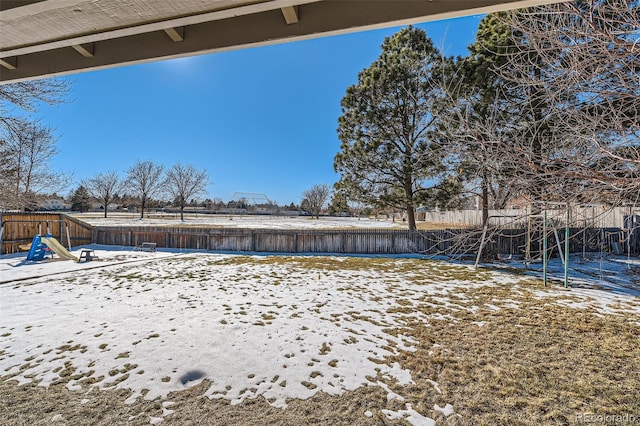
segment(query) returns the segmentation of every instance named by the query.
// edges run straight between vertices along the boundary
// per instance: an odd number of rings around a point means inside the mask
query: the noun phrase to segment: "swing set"
[[[527,227],[524,259],[522,261],[528,269],[529,264],[540,262],[539,258],[534,259],[531,255],[532,237],[532,219],[542,219],[542,245],[543,281],[546,287],[548,280],[549,246],[548,248],[549,227],[553,232],[561,261],[564,266],[564,286],[568,288],[569,256],[569,246],[570,230],[569,225],[570,211],[570,207],[566,204],[565,217],[565,226],[564,249],[561,244],[558,230],[553,223],[548,222],[547,207],[546,204],[542,213],[536,214],[527,214]],[[520,219],[522,216],[512,215],[493,215],[488,217],[484,225],[479,247],[474,266],[477,270],[482,254],[487,241],[487,236],[491,219],[502,218],[511,218]],[[510,263],[513,259],[514,252],[513,245],[513,236],[510,237],[510,251],[508,255],[497,253],[497,260],[506,263]]]
[[[6,220],[1,222],[0,229],[0,241],[2,241],[3,235],[8,224],[13,223],[38,223],[38,235],[43,235],[43,224],[45,225],[46,235],[52,235],[51,230],[50,223],[59,223],[61,228],[60,227],[61,242],[63,236],[66,236],[66,239],[68,250],[71,250],[71,239],[70,234],[69,227],[68,223],[64,220],[47,220]],[[26,251],[30,250],[32,244],[21,244],[19,247],[21,250]],[[62,228],[63,224],[66,231],[66,233],[62,233]]]
[[[531,208],[527,209],[527,218],[526,241],[524,247],[524,255],[522,261],[528,269],[530,264],[542,262],[543,283],[546,287],[548,280],[548,272],[550,253],[556,249],[564,269],[563,285],[567,288],[569,283],[570,249],[569,241],[582,233],[582,258],[586,260],[587,240],[587,232],[586,219],[581,232],[572,237],[570,228],[572,212],[575,207],[565,203],[545,203],[541,209],[535,214],[529,213]],[[596,210],[592,211],[592,226],[598,230],[596,237],[599,252],[604,253],[610,251],[617,255],[624,255],[626,250],[627,259],[630,259],[632,248],[632,241],[636,246],[640,239],[640,215],[636,214],[634,208],[630,206],[629,214],[624,216],[622,229],[618,228],[606,228],[605,223],[606,215],[604,211],[598,215]],[[489,217],[484,226],[474,266],[477,270],[484,249],[489,239],[489,225],[492,219],[514,218],[514,222],[524,216],[508,215],[494,215]],[[532,257],[532,248],[534,241],[534,223],[542,227],[541,235],[536,239],[542,246],[539,257]],[[514,259],[513,235],[510,238],[508,255],[498,253],[496,257],[498,262],[511,263]],[[564,238],[561,240],[561,233],[557,224],[560,215],[564,216],[564,232]],[[555,210],[556,214],[549,218],[549,206],[562,207]],[[549,247],[549,239],[552,234],[556,247]],[[579,206],[583,208],[601,209],[604,207],[600,206]],[[599,223],[594,222],[599,219]]]

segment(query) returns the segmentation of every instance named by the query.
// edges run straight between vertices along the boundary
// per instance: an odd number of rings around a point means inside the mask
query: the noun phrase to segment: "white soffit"
[[[350,32],[508,9],[561,2],[557,0],[39,0],[0,0],[0,84],[4,83],[169,58],[173,58]]]

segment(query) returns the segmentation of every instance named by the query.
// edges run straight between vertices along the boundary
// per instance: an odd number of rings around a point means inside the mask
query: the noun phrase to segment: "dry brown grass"
[[[169,395],[167,400],[175,403],[167,408],[176,412],[165,417],[162,425],[314,425],[346,425],[362,426],[390,424],[380,412],[369,419],[362,414],[367,410],[387,406],[392,409],[396,404],[387,402],[385,391],[378,387],[365,387],[336,398],[320,393],[307,400],[291,400],[286,410],[273,407],[262,397],[245,400],[242,404],[232,405],[226,400],[210,400],[202,395],[212,385],[205,381],[185,391]],[[15,426],[50,425],[83,425],[102,426],[125,425],[149,425],[151,418],[162,418],[163,412],[162,401],[143,401],[139,399],[130,406],[122,402],[131,394],[123,390],[94,390],[86,396],[86,391],[69,391],[61,384],[52,385],[47,389],[30,384],[17,387],[14,382],[0,381],[0,424]],[[60,420],[52,422],[56,415],[61,415]],[[85,398],[91,401],[82,403]]]
[[[411,370],[416,384],[402,389],[403,394],[420,411],[445,424],[512,425],[572,424],[579,413],[616,414],[640,414],[640,346],[638,342],[638,317],[630,318],[622,315],[596,316],[590,309],[578,310],[543,302],[528,295],[517,297],[507,288],[487,288],[466,291],[476,304],[493,303],[506,297],[523,302],[518,309],[508,308],[500,310],[482,309],[475,313],[457,313],[458,322],[433,321],[428,324],[414,322],[408,326],[419,343],[417,351],[391,358]],[[434,403],[443,405],[454,400],[456,415],[446,419],[428,406]],[[442,394],[437,393],[430,384],[429,379],[439,383]],[[485,323],[481,327],[471,321]]]
[[[403,333],[414,337],[416,351],[400,352],[384,361],[394,362],[411,371],[415,384],[403,386],[391,384],[391,389],[401,395],[422,415],[435,419],[439,425],[509,425],[574,424],[577,413],[640,415],[640,346],[638,338],[640,315],[598,314],[593,307],[571,308],[558,303],[559,299],[579,299],[570,292],[558,289],[557,296],[541,298],[532,292],[544,289],[540,281],[520,277],[518,285],[489,285],[493,272],[485,270],[475,271],[457,265],[413,259],[300,257],[263,257],[238,256],[213,261],[214,264],[236,265],[251,274],[251,264],[283,265],[283,273],[305,271],[312,277],[327,273],[352,270],[373,271],[385,280],[389,273],[399,274],[419,285],[452,281],[488,283],[479,287],[459,285],[447,297],[454,306],[440,302],[426,292],[416,303],[397,294],[388,315],[419,314],[423,316],[406,315],[403,328],[386,330],[390,334]],[[321,393],[307,400],[291,400],[286,410],[275,408],[261,397],[235,405],[202,397],[210,385],[206,381],[197,386],[169,396],[174,414],[164,417],[163,425],[213,424],[218,425],[375,425],[394,424],[381,413],[381,409],[401,410],[405,403],[387,399],[387,393],[379,387],[367,386],[335,398]],[[62,380],[46,389],[31,384],[18,387],[15,382],[2,380],[0,384],[0,425],[48,425],[56,414],[62,414],[61,424],[78,425],[149,424],[149,417],[162,417],[162,402],[137,400],[132,406],[122,403],[130,394],[124,390],[88,391],[91,383],[86,382],[82,391],[67,391]],[[434,404],[454,406],[455,414],[446,417],[434,409]],[[373,411],[373,418],[363,416],[366,410]],[[84,397],[91,401],[82,404]]]

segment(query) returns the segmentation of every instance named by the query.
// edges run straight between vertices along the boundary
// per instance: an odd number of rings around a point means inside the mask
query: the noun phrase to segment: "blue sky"
[[[137,160],[150,160],[168,167],[177,162],[188,163],[207,170],[211,178],[207,197],[228,200],[234,192],[263,193],[280,204],[299,203],[302,192],[315,184],[332,184],[339,179],[333,170],[333,159],[340,146],[336,131],[341,99],[349,85],[356,83],[358,72],[367,67],[378,57],[383,39],[397,32],[399,28],[378,30],[144,64],[91,72],[64,77],[73,83],[67,104],[42,107],[38,114],[43,123],[55,128],[59,153],[50,161],[53,169],[73,172],[75,179],[73,190],[80,180],[102,172],[116,170],[122,177]],[[466,47],[473,42],[481,15],[415,25],[424,29],[438,47],[448,55],[467,55]]]

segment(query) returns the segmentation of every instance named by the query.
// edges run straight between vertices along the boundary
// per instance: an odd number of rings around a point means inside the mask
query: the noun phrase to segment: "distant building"
[[[91,210],[94,211],[104,211],[104,207],[102,203],[98,202],[92,202],[91,205]],[[114,211],[118,209],[119,208],[119,204],[115,203],[112,203],[108,204],[108,211]]]
[[[224,214],[248,214],[247,209],[243,208],[242,208],[225,207],[218,210],[219,213]]]
[[[255,213],[260,214],[274,214],[278,212],[278,207],[275,205],[255,205],[257,206],[252,206],[251,210]]]
[[[532,203],[530,197],[522,196],[511,199],[507,202],[506,207],[508,209],[525,209],[529,207]]]
[[[51,198],[43,200],[40,206],[42,210],[68,210],[71,208],[71,204],[66,202],[61,198]]]

